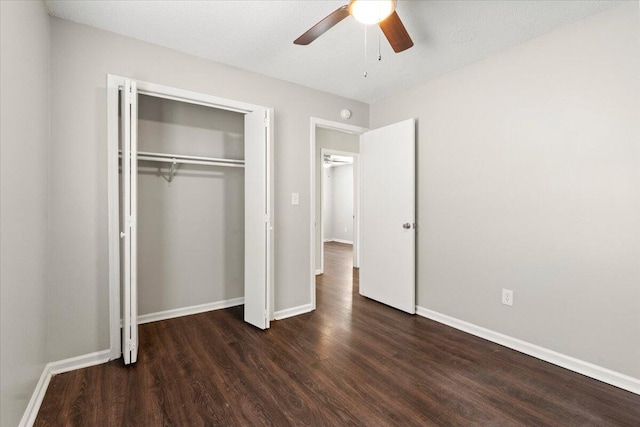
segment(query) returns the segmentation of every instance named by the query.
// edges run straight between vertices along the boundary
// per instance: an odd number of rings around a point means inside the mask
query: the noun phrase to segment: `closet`
[[[136,362],[139,345],[137,332],[138,324],[243,304],[246,323],[266,330],[272,315],[273,242],[272,209],[272,111],[267,108],[115,76],[108,76],[108,112],[111,359],[123,357],[126,364]]]

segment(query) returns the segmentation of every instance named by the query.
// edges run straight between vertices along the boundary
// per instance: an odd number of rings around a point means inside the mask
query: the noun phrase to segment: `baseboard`
[[[543,347],[490,330],[425,308],[417,306],[415,312],[419,315],[501,345],[578,373],[640,395],[640,379],[629,376],[570,356],[565,355]]]
[[[353,245],[353,241],[341,239],[334,238],[333,241],[339,243],[348,244]]]
[[[325,239],[324,241],[325,243],[330,242],[334,242],[348,244],[353,245],[353,241],[341,239],[335,238],[331,238],[329,239]]]
[[[34,391],[21,420],[18,426],[21,427],[28,427],[33,426],[52,376],[52,375],[48,369],[48,365],[46,365],[41,375]]]
[[[311,303],[283,310],[277,311],[274,314],[274,320],[280,320],[299,315],[307,313],[313,311]]]
[[[181,308],[152,313],[138,316],[138,324],[143,324],[180,317],[190,315],[216,310],[228,308],[244,304],[244,297],[237,298],[220,301],[204,304]]]
[[[318,275],[323,274],[323,270],[322,269],[318,269],[316,270],[315,271],[315,275]]]
[[[34,423],[50,382],[51,378],[55,375],[74,370],[105,363],[110,360],[110,349],[97,352],[49,363],[45,366],[23,416],[18,427],[31,427]]]

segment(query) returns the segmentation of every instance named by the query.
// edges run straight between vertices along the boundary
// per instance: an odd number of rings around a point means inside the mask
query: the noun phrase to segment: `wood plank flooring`
[[[341,426],[345,425],[396,426],[640,426],[640,396],[627,392],[420,317],[409,315],[359,296],[357,270],[352,269],[350,244],[326,243],[325,273],[317,279],[317,311],[273,323],[269,331],[259,331],[244,323],[241,307],[141,325],[139,363],[126,368],[121,360],[55,376],[50,383],[35,426],[246,426],[275,425]]]

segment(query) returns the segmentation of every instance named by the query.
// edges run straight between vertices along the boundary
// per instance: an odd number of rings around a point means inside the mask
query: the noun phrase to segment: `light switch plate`
[[[512,290],[503,288],[502,291],[502,304],[510,306],[513,306],[513,292]]]
[[[299,193],[292,193],[291,200],[291,204],[294,205],[299,205]]]

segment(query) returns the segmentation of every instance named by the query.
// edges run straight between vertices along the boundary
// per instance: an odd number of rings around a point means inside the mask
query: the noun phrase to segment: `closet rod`
[[[147,152],[139,151],[138,154],[140,156],[147,156],[158,157],[182,159],[194,160],[213,161],[218,162],[231,163],[244,164],[244,160],[229,159],[217,158],[203,157],[182,155],[176,154],[163,153]]]
[[[170,154],[164,153],[144,152],[140,151],[138,154],[138,160],[151,161],[170,163],[194,164],[203,165],[234,167],[244,168],[244,160],[214,158],[193,156]],[[121,150],[119,150],[119,157],[122,157]]]
[[[156,157],[150,156],[138,155],[138,160],[149,161],[161,162],[168,163],[191,164],[204,165],[219,166],[232,167],[244,168],[244,164],[213,161],[198,160],[184,159],[168,157]]]

